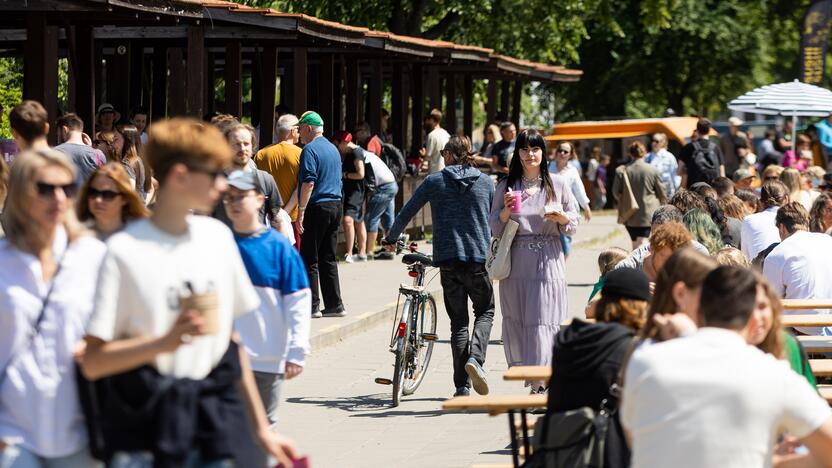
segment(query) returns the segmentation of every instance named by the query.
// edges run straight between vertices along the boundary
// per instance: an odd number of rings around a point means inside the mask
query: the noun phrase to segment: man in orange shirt
[[[278,138],[278,143],[269,146],[258,151],[254,159],[258,169],[268,172],[274,177],[282,199],[287,201],[284,208],[289,214],[293,222],[293,228],[296,241],[295,245],[299,250],[300,244],[300,238],[297,228],[294,224],[297,216],[298,198],[297,189],[301,149],[297,144],[299,140],[298,119],[295,115],[285,114],[276,121],[275,132]]]

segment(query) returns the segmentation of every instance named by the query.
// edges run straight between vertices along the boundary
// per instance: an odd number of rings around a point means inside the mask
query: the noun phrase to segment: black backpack
[[[694,151],[692,158],[693,165],[696,167],[697,172],[701,174],[704,182],[709,183],[720,176],[719,168],[720,164],[716,151],[716,145],[709,141],[705,141],[705,146],[702,145],[702,140],[692,142]]]
[[[402,152],[395,146],[389,143],[383,143],[380,158],[393,174],[397,183],[400,183],[403,179],[407,170],[405,159]]]
[[[366,190],[368,194],[376,192],[376,180],[373,167],[371,163],[365,158],[364,163],[364,185]],[[365,150],[365,155],[373,153]]]

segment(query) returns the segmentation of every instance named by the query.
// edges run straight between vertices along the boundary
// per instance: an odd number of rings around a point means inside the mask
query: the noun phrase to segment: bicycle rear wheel
[[[403,334],[396,329],[400,336],[396,340],[396,344],[394,368],[392,396],[392,406],[397,407],[403,394],[409,349],[408,343],[411,301],[407,300],[402,310],[401,321],[399,327],[404,327]]]
[[[437,322],[437,316],[435,300],[431,295],[427,295],[420,304],[423,309],[415,311],[418,316],[418,324],[415,329],[411,334],[413,335],[412,348],[408,354],[408,369],[405,375],[403,390],[403,395],[411,395],[416,391],[424,379],[432,354],[434,344],[434,340],[424,340],[423,335],[428,334],[434,336],[436,335]]]

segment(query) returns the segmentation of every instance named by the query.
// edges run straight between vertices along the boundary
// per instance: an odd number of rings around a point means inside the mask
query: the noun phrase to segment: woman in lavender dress
[[[509,367],[521,365],[550,365],[554,338],[567,314],[567,285],[563,250],[560,239],[561,234],[574,235],[578,222],[577,205],[564,178],[549,173],[545,160],[545,143],[542,136],[536,130],[530,129],[519,134],[509,169],[508,177],[497,185],[490,218],[493,235],[500,236],[509,217],[520,225],[512,245],[511,257],[512,267],[510,276],[500,282],[499,288],[504,348]],[[528,382],[534,394],[544,391],[544,381]],[[512,211],[515,201],[515,191],[521,193],[520,213]]]

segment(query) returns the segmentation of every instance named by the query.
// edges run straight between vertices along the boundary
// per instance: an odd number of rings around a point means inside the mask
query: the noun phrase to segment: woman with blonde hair
[[[802,186],[801,173],[797,170],[792,168],[788,168],[783,170],[779,177],[780,181],[788,188],[789,200],[801,203],[807,210],[811,210],[812,201],[812,197],[808,190],[803,190]]]
[[[484,139],[480,151],[480,156],[486,158],[491,158],[493,150],[495,144],[501,140],[499,126],[492,124],[486,127],[483,133]]]
[[[717,200],[718,205],[726,217],[742,221],[749,213],[748,207],[738,196],[731,194],[733,195],[727,195]]]
[[[92,222],[92,227],[98,235],[99,239],[104,240],[114,233],[122,229],[127,222],[137,219],[147,217],[150,213],[140,196],[133,187],[133,182],[122,164],[111,162],[97,169],[82,187],[80,191],[77,203],[77,209],[79,220],[83,222]]]
[[[0,458],[0,466],[97,466],[87,448],[87,436],[76,390],[74,357],[84,334],[84,328],[92,312],[97,278],[105,251],[104,245],[86,232],[74,216],[71,199],[76,189],[75,168],[63,153],[48,148],[21,153],[11,168],[7,202],[2,215],[7,237],[0,242],[0,404]]]
[[[742,251],[734,247],[726,246],[718,251],[714,257],[719,265],[731,265],[749,268],[751,265],[750,261],[742,252]]]

